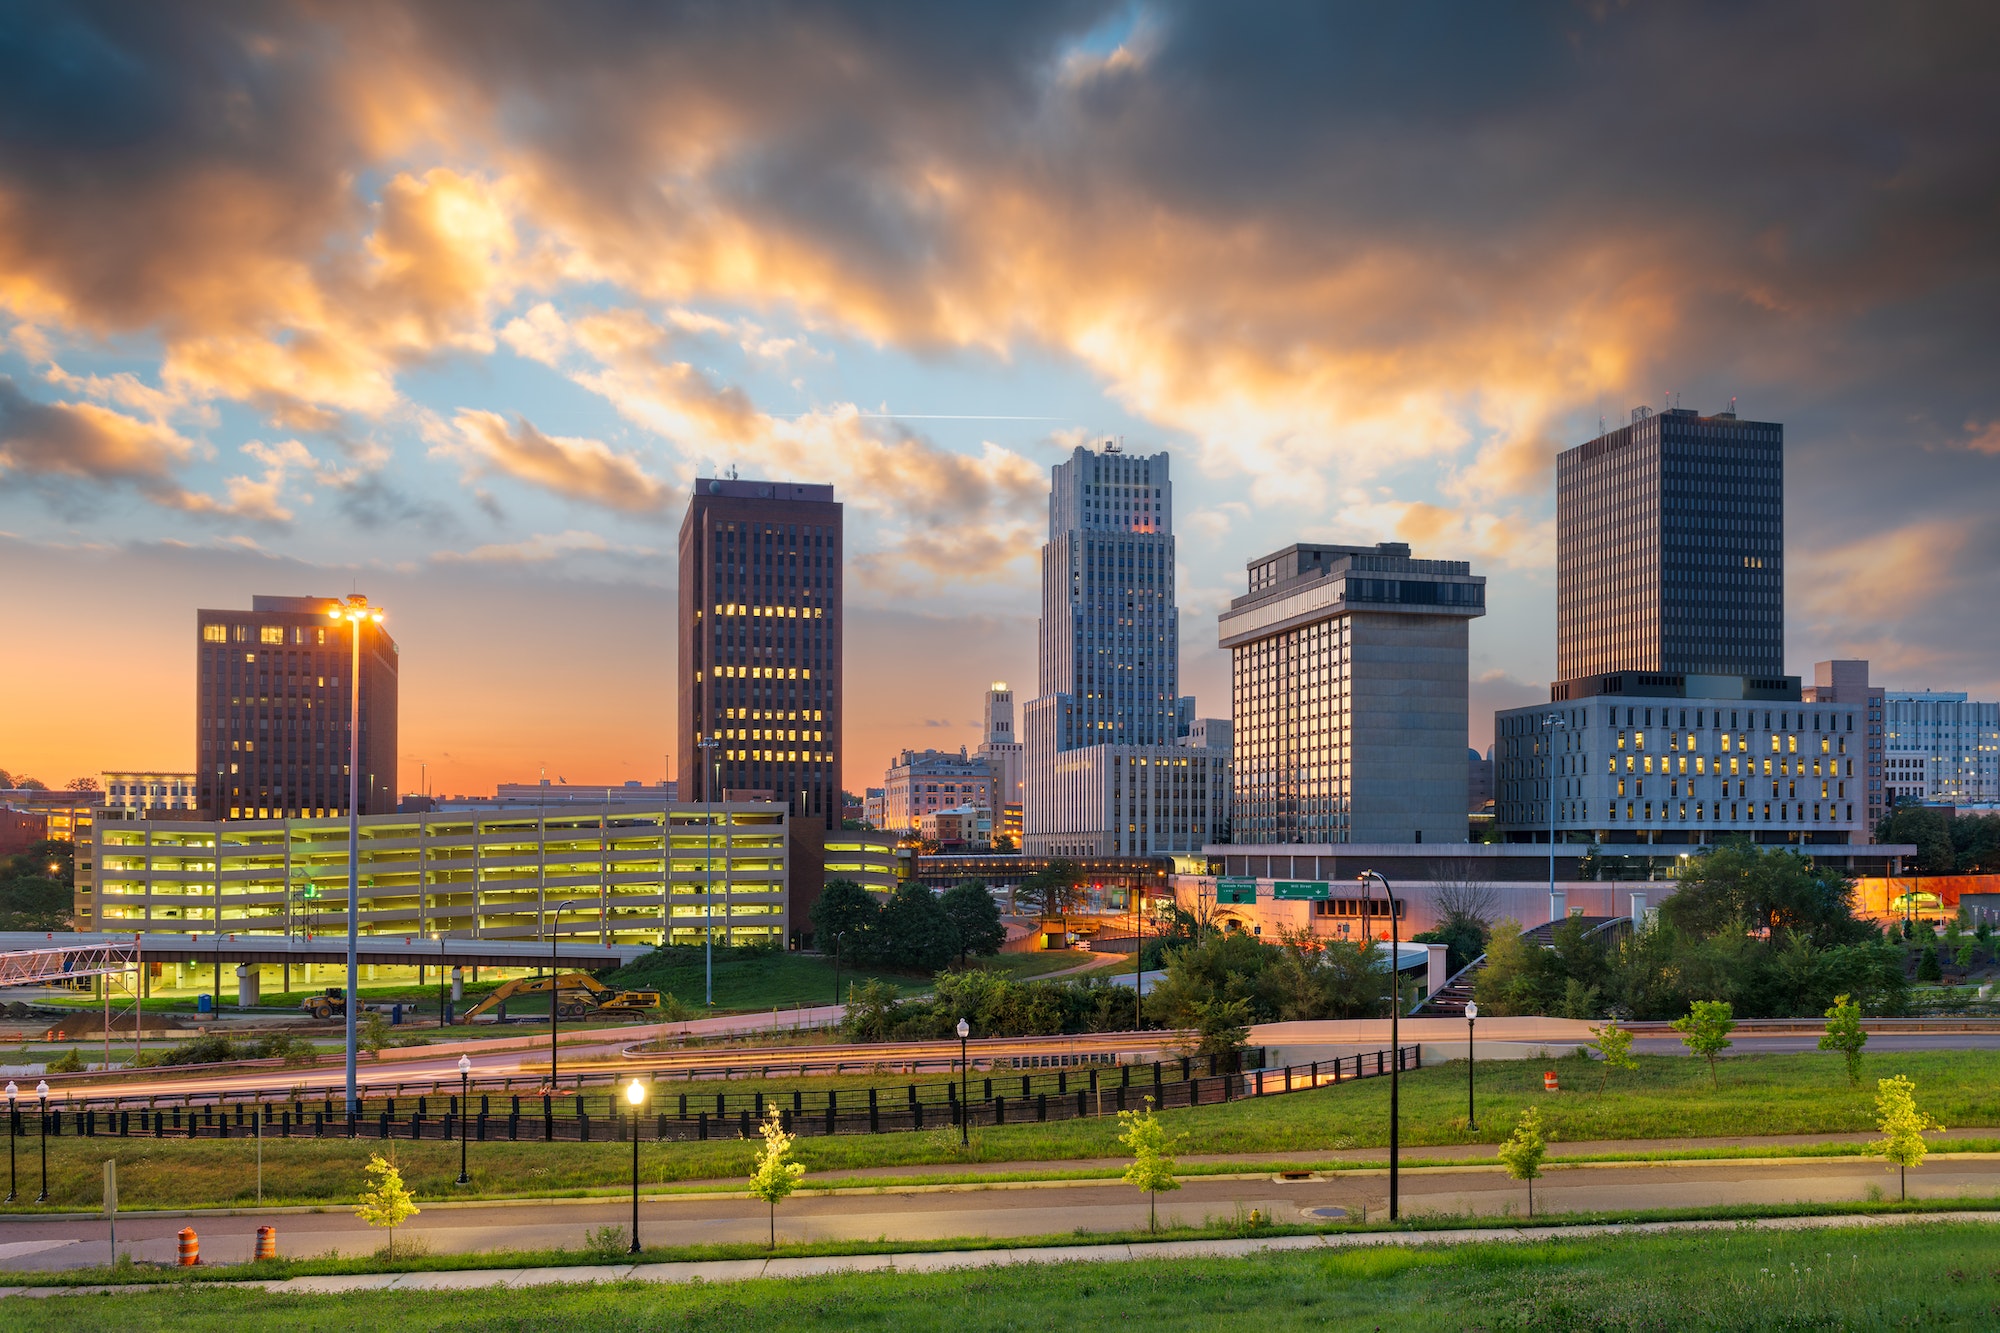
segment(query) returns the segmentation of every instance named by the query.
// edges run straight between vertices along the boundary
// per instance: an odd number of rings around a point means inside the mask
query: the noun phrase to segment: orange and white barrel
[[[183,1228],[178,1233],[178,1266],[194,1266],[199,1264],[199,1243],[197,1234],[193,1228]]]
[[[257,1229],[254,1256],[254,1260],[273,1260],[278,1257],[275,1226],[265,1225]]]
[[[1545,1091],[1553,1093],[1559,1091],[1559,1085],[1556,1071],[1545,1071],[1544,1087]]]

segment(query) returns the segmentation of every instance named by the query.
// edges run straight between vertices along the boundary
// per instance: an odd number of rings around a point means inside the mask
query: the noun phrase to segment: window
[[[204,642],[215,643],[222,643],[227,641],[227,627],[219,624],[211,624],[202,626],[202,637]]]
[[[283,627],[275,626],[267,626],[260,629],[260,642],[267,644],[283,644],[285,640],[285,632]]]

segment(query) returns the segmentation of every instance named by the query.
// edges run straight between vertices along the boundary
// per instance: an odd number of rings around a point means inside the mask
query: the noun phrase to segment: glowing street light
[[[638,1111],[646,1099],[646,1091],[635,1075],[625,1091],[626,1100],[631,1108],[632,1168],[632,1215],[630,1253],[635,1255],[640,1253],[639,1229],[639,1140],[640,1136]]]
[[[463,1186],[470,1183],[467,1168],[467,1122],[470,1117],[469,1086],[469,1074],[472,1066],[468,1056],[462,1054],[458,1063],[462,1088],[459,1111],[459,1137],[461,1145],[461,1172],[456,1183]]]
[[[330,620],[349,622],[351,644],[348,813],[349,817],[345,1031],[345,1075],[347,1107],[350,1116],[359,1115],[357,1083],[358,951],[358,827],[360,788],[359,739],[360,692],[359,680],[361,635],[364,624],[379,625],[385,616],[382,608],[370,606],[365,596],[356,592],[327,611]],[[218,865],[221,857],[218,839]]]

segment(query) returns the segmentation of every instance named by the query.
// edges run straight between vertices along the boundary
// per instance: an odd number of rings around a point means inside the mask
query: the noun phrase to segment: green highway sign
[[[1320,901],[1329,899],[1329,883],[1325,881],[1306,881],[1280,880],[1274,882],[1274,898],[1278,900],[1297,900]]]
[[[1226,877],[1216,880],[1216,901],[1218,905],[1233,904],[1254,904],[1256,900],[1256,879]]]

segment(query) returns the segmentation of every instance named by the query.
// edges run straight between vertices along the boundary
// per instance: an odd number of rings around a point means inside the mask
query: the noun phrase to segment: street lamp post
[[[1469,1001],[1464,1009],[1468,1023],[1468,1131],[1476,1132],[1474,1077],[1474,1027],[1478,1012],[1476,1002]]]
[[[360,788],[359,738],[360,688],[360,637],[364,622],[379,625],[383,618],[382,608],[369,606],[366,596],[356,593],[328,610],[330,620],[346,620],[350,626],[351,648],[348,811],[348,876],[345,1024],[345,1086],[348,1114],[358,1115],[360,1107],[357,1093],[358,941],[358,827]],[[218,833],[217,862],[220,866],[220,838]]]
[[[1545,752],[1544,757],[1548,778],[1547,808],[1549,827],[1548,888],[1551,917],[1551,931],[1559,924],[1555,907],[1556,821],[1556,762],[1553,744],[1553,729],[1567,727],[1566,720],[1554,712],[1544,716]]]
[[[644,1103],[646,1092],[635,1075],[626,1089],[626,1099],[631,1109],[632,1169],[632,1215],[630,1253],[635,1255],[640,1253],[639,1227],[639,1142],[640,1134],[638,1114],[639,1107]]]
[[[550,1088],[553,1092],[556,1086],[558,1058],[557,1041],[560,1001],[560,973],[558,963],[558,947],[560,912],[575,903],[573,899],[566,900],[554,909],[555,920],[550,929],[551,971],[551,1068]]]
[[[713,938],[713,876],[714,830],[713,807],[716,787],[719,783],[719,761],[713,760],[713,751],[719,747],[719,741],[712,736],[697,742],[697,748],[707,753],[708,766],[712,765],[704,783],[706,806],[704,833],[705,911],[704,945],[705,955],[705,1004],[709,1009],[714,1007],[712,954]]]
[[[47,1103],[49,1088],[45,1080],[40,1080],[36,1089],[40,1104],[40,1114],[41,1118],[39,1138],[41,1153],[41,1164],[42,1178],[41,1191],[36,1200],[37,1204],[48,1200],[47,1165],[47,1152],[46,1148],[48,1123]]]
[[[467,1122],[470,1117],[469,1088],[469,1073],[472,1066],[468,1056],[461,1055],[458,1066],[461,1077],[461,1093],[458,1130],[461,1147],[461,1171],[456,1183],[465,1186],[470,1183],[467,1167]]]
[[[967,1046],[970,1028],[966,1019],[961,1018],[956,1025],[956,1031],[961,1043],[959,1113],[961,1124],[961,1146],[969,1146],[969,1105],[967,1101],[968,1073]]]
[[[1389,1136],[1390,1148],[1389,1208],[1391,1221],[1399,1219],[1399,1085],[1400,1059],[1399,1033],[1400,987],[1400,945],[1397,901],[1388,880],[1378,872],[1368,870],[1356,878],[1366,892],[1367,883],[1371,878],[1381,883],[1388,901],[1392,939],[1390,978],[1391,998],[1391,1075]]]
[[[440,1030],[450,1025],[451,1018],[448,1003],[448,962],[445,932],[441,929],[438,933],[438,942],[440,946],[439,986],[440,990]]]
[[[16,1157],[16,1139],[18,1135],[18,1113],[16,1105],[18,1085],[10,1079],[4,1091],[8,1101],[9,1155],[10,1162],[9,1191],[6,1197],[6,1202],[13,1202],[17,1196]]]

